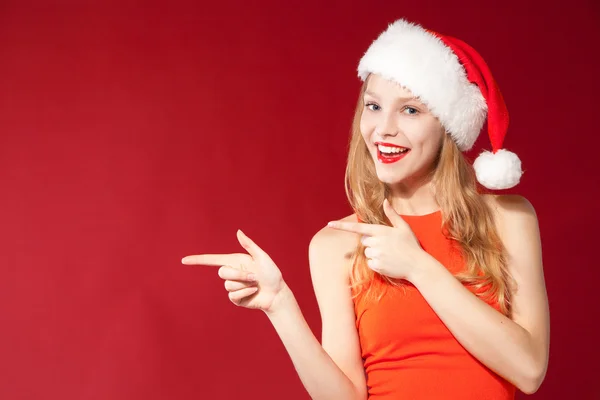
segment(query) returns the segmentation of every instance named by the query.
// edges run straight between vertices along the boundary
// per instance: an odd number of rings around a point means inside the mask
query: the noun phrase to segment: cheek
[[[362,136],[364,140],[368,143],[369,136],[370,136],[373,130],[372,129],[368,123],[363,119],[361,119],[359,127],[360,127],[360,131]]]
[[[425,153],[436,152],[441,142],[441,131],[438,124],[431,122],[424,126],[420,126],[406,134],[413,146],[419,148]]]
[[[363,113],[361,117],[359,126],[362,134],[365,138],[371,135],[374,131],[376,124],[376,122],[375,117],[366,112],[364,113]]]

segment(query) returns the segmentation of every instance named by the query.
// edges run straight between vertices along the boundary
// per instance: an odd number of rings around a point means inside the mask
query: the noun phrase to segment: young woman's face
[[[382,182],[391,185],[402,183],[407,184],[418,181],[431,171],[445,132],[437,118],[430,113],[426,106],[413,97],[412,93],[395,82],[383,78],[378,75],[372,74],[369,78],[364,97],[364,107],[360,123],[360,130],[375,164],[378,177]]]

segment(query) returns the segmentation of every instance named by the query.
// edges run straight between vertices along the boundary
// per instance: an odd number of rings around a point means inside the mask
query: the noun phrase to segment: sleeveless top
[[[366,372],[369,400],[389,400],[393,399],[410,400],[514,400],[515,387],[478,361],[458,342],[416,288],[407,281],[402,281],[401,287],[388,286],[381,300],[368,300],[361,296],[354,299],[354,306],[364,368]],[[424,250],[440,262],[452,273],[460,272],[465,265],[456,242],[443,235],[441,210],[424,216],[402,216],[412,229]],[[498,310],[498,303],[487,302]],[[375,280],[375,284],[383,285],[382,281]]]

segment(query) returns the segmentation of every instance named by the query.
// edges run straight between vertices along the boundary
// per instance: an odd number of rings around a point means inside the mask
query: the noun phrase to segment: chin
[[[395,174],[384,173],[378,172],[377,175],[379,181],[385,184],[389,185],[393,185],[401,183],[404,179],[406,177]]]

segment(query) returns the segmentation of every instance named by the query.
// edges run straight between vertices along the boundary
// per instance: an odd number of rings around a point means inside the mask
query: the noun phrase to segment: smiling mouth
[[[404,158],[410,151],[410,149],[405,147],[390,144],[386,143],[376,143],[377,151],[377,157],[380,162],[387,164],[394,163]]]

